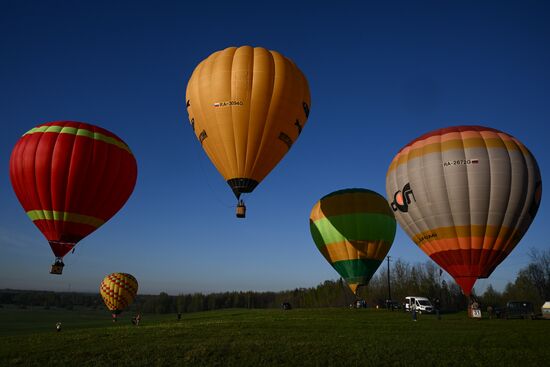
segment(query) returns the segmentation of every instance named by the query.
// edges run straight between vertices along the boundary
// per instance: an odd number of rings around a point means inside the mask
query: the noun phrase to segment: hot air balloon
[[[106,306],[112,313],[113,321],[116,321],[117,316],[133,302],[138,290],[138,283],[135,277],[126,273],[113,273],[106,276],[101,283],[100,288],[100,293]]]
[[[109,220],[126,202],[133,190],[137,175],[137,167],[135,159],[128,146],[116,135],[102,128],[81,122],[69,121],[58,121],[42,124],[30,130],[22,136],[13,149],[10,160],[10,178],[15,194],[29,217],[48,240],[56,260],[50,271],[53,274],[61,274],[64,265],[62,259],[81,240]]]
[[[523,144],[514,137],[495,129],[479,126],[458,126],[433,131],[414,140],[399,151],[391,163],[387,173],[386,186],[388,199],[399,223],[404,230],[421,249],[452,276],[461,287],[465,295],[470,296],[472,288],[477,279],[488,277],[515,247],[527,230],[537,212],[541,198],[542,186],[540,172],[535,158]]]
[[[369,281],[378,268],[388,252],[393,242],[396,229],[396,224],[394,216],[388,204],[383,196],[371,190],[356,188],[334,191],[320,199],[314,206],[310,215],[310,231],[317,248],[325,258],[342,277],[354,294],[357,289],[360,285],[367,285]]]
[[[187,85],[186,102],[191,127],[205,152],[233,191],[237,199],[237,217],[245,218],[245,203],[240,199],[242,194],[252,192],[289,150],[298,138],[307,121],[310,107],[310,94],[308,84],[303,74],[293,62],[277,52],[258,47],[243,46],[245,47],[230,47],[214,53],[200,63],[194,71]]]

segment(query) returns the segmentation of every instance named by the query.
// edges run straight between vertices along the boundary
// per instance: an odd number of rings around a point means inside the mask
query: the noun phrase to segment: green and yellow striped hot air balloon
[[[393,213],[384,197],[377,193],[367,189],[354,188],[336,191],[321,198],[314,206],[310,215],[310,230],[314,241],[318,249],[326,259],[347,283],[354,294],[360,285],[366,285],[378,268],[388,252],[394,240],[396,229],[396,223]]]

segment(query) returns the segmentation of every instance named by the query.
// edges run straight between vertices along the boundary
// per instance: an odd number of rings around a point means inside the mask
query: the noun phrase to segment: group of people
[[[477,315],[481,312],[479,304],[475,296],[471,296],[469,308],[469,313],[470,317],[478,317]],[[434,301],[434,308],[439,320],[440,318],[440,301],[438,297]],[[142,319],[141,313],[137,313],[131,320],[132,324],[138,326]],[[411,305],[411,313],[413,321],[417,321],[417,310],[414,301]],[[363,300],[359,300],[355,303],[351,303],[350,307],[355,307],[359,308],[366,307],[366,302]],[[291,309],[290,303],[284,302],[281,307],[285,310]],[[57,332],[61,331],[61,322],[56,322],[56,330]],[[177,321],[181,320],[181,312],[177,312]],[[488,307],[488,311],[490,316],[492,316],[492,307]]]
[[[132,324],[138,326],[141,320],[141,313],[137,313],[131,320]],[[62,326],[61,322],[57,322],[55,326],[56,327],[56,331],[59,332],[61,331],[61,326]],[[113,322],[115,322],[117,318],[113,318]]]

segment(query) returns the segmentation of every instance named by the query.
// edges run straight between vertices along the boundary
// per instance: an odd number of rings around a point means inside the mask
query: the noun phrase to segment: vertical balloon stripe
[[[230,88],[229,92],[231,101],[243,101],[242,105],[238,108],[220,109],[228,114],[227,120],[232,121],[228,126],[233,132],[231,140],[233,142],[235,154],[234,159],[236,172],[236,177],[243,177],[245,171],[246,157],[246,153],[248,141],[248,131],[250,123],[250,113],[252,102],[251,94],[254,88],[254,79],[257,74],[253,72],[256,59],[254,50],[251,48],[237,48],[232,56],[232,63],[229,67],[231,80],[227,84]]]
[[[240,177],[246,177],[247,172],[254,172],[254,167],[260,154],[261,147],[265,140],[266,133],[269,129],[270,121],[277,121],[273,116],[275,111],[277,111],[277,107],[273,108],[279,100],[275,94],[279,85],[275,76],[279,71],[275,66],[275,61],[272,53],[264,49],[254,48],[254,65],[252,70],[253,80],[251,95],[249,123],[249,127],[247,139],[247,146],[244,172],[239,173]]]
[[[269,112],[262,132],[259,136],[260,145],[251,171],[255,173],[261,171],[255,175],[259,177],[265,176],[268,172],[261,172],[263,167],[273,167],[280,158],[278,157],[286,154],[288,148],[283,145],[278,137],[283,127],[291,118],[288,111],[288,100],[292,100],[290,89],[294,86],[295,79],[288,67],[288,60],[278,53],[271,51],[271,57],[274,64],[274,71],[273,75],[274,81],[272,96],[268,99]],[[289,131],[284,131],[287,135]]]
[[[122,162],[122,157],[114,152],[112,147],[105,147],[107,152],[106,156],[110,158],[98,164],[105,166],[100,169],[102,172],[102,184],[98,185],[98,196],[105,198],[105,203],[100,203],[96,202],[92,204],[93,211],[104,211],[106,215],[110,214],[110,208],[116,198],[119,194],[117,188],[123,188],[125,179],[121,179],[121,173],[127,173]]]
[[[106,173],[106,166],[110,160],[109,155],[109,149],[104,149],[105,147],[98,141],[94,140],[90,150],[91,150],[91,154],[90,159],[87,163],[87,170],[90,171],[90,167],[94,167],[95,174],[88,174],[86,179],[90,191],[80,199],[82,206],[92,208],[93,212],[99,213],[98,206],[102,204],[95,199],[95,198],[104,196],[102,189],[105,185],[101,184],[107,181],[109,176]],[[120,186],[128,187],[132,187],[131,182],[134,176],[129,172],[124,172],[128,177],[128,181],[120,182]],[[118,203],[113,203],[113,207],[120,207]],[[109,217],[109,213],[103,213],[105,217]],[[121,194],[121,199],[127,195]]]
[[[530,205],[534,196],[535,181],[533,173],[533,165],[531,161],[531,154],[526,154],[526,150],[520,150],[518,145],[515,141],[513,145],[518,146],[517,151],[510,151],[509,154],[512,165],[511,180],[511,187],[517,187],[517,190],[510,190],[508,205],[505,218],[502,222],[511,226],[516,223],[515,228],[516,232],[525,231],[523,223],[526,219],[530,222],[533,218],[527,218],[529,205]],[[507,251],[509,246],[514,248],[516,236],[510,236],[510,243],[502,250]]]
[[[90,152],[94,139],[80,137],[75,135],[72,139],[72,142],[66,151],[69,157],[69,161],[67,165],[68,169],[67,176],[63,179],[66,183],[66,188],[63,192],[59,193],[59,198],[63,200],[57,203],[56,207],[63,207],[65,212],[69,212],[75,209],[73,202],[81,202],[83,197],[86,197],[86,193],[82,189],[89,182],[87,178],[90,168]],[[58,141],[63,138],[63,134],[58,134]]]
[[[231,89],[233,83],[237,81],[233,79],[233,62],[236,49],[231,49],[230,52],[221,52],[213,60],[210,76],[213,94],[210,98],[216,96],[222,100],[217,100],[211,99],[210,109],[215,102],[222,102],[231,101],[232,96]],[[232,118],[232,107],[227,108],[216,108],[214,111],[214,118],[213,123],[218,129],[219,137],[219,141],[224,149],[223,154],[227,159],[231,171],[238,172],[236,149],[235,134],[233,129]],[[203,144],[209,144],[212,140],[211,134],[208,141]]]
[[[33,204],[33,208],[45,210],[54,208],[52,201],[52,192],[56,188],[51,186],[58,184],[52,179],[53,171],[56,175],[64,172],[58,173],[59,168],[55,164],[55,158],[52,152],[54,151],[58,134],[38,134],[35,138],[34,142],[36,149],[34,154],[26,154],[25,156],[28,160],[28,168],[32,167],[32,172],[28,172],[28,175],[33,178],[34,183],[24,186],[36,190],[37,195],[37,199]],[[52,233],[58,233],[59,229],[58,225],[54,222],[47,222],[48,228]]]
[[[508,209],[512,187],[513,166],[510,161],[510,156],[507,148],[501,146],[500,149],[494,149],[486,148],[488,156],[488,162],[490,177],[488,190],[490,201],[488,210],[486,214],[486,224],[490,223],[500,230],[496,237],[502,237],[503,231],[508,231],[508,226],[505,226],[504,221]],[[489,257],[484,256],[483,260],[478,258],[477,263],[482,264],[486,264],[486,268],[490,268],[491,255],[497,254],[497,250],[502,250],[502,245],[503,241],[495,241],[495,238],[491,236],[485,236],[483,246],[483,248],[488,248],[496,250],[485,252]],[[485,272],[480,268],[478,273],[470,274],[476,277],[481,276]],[[469,262],[464,262],[464,264],[474,264],[477,262],[473,260]]]
[[[232,65],[235,48],[228,52],[220,52],[212,62],[209,76],[213,95],[208,96],[210,97],[208,108],[212,109],[214,103],[231,101],[231,85],[233,81],[232,69]],[[236,162],[236,153],[233,128],[232,125],[226,122],[232,121],[230,108],[216,108],[213,112],[213,123],[217,132],[221,150],[219,155],[226,158],[228,169],[233,172],[238,172],[238,168]],[[202,144],[212,145],[214,134],[210,134],[208,140]],[[213,125],[209,124],[207,127]]]
[[[208,139],[201,142],[203,149],[211,154],[208,157],[222,167],[220,172],[226,172],[230,171],[229,160],[223,159],[225,152],[225,148],[220,141],[219,145],[210,144],[213,134],[220,135],[220,129],[216,117],[216,112],[209,107],[215,103],[209,96],[205,94],[212,85],[211,69],[213,60],[217,57],[219,53],[214,53],[211,58],[206,60],[197,67],[198,72],[196,78],[197,79],[193,85],[195,86],[197,103],[195,103],[193,96],[189,96],[193,110],[198,112],[194,117],[196,128],[195,132],[198,139],[201,133],[206,133],[206,126],[203,121],[214,121],[211,127],[208,125]]]
[[[456,231],[456,225],[462,223],[469,223],[470,220],[469,215],[470,212],[468,194],[468,178],[466,165],[459,165],[456,170],[443,170],[443,164],[437,164],[437,171],[445,177],[446,198],[442,199],[449,203],[450,223],[450,228],[453,228],[454,234],[451,238],[453,242],[452,248],[459,250],[466,250],[469,246],[469,241],[464,238],[458,237]],[[446,149],[442,151],[443,162],[450,160],[466,160],[465,149],[465,145],[460,131],[450,133],[455,144],[454,149]],[[469,255],[470,251],[457,251],[462,258],[461,263],[470,263]],[[478,144],[483,142],[474,137],[472,140],[477,142]],[[433,228],[433,223],[428,223],[428,228]],[[441,146],[443,137],[439,136]],[[466,231],[470,232],[468,226]],[[423,209],[423,206],[418,207]]]
[[[44,174],[40,176],[51,180],[51,190],[47,190],[44,194],[50,197],[52,209],[62,211],[71,211],[66,205],[67,194],[70,189],[68,184],[74,147],[76,140],[76,135],[60,134],[52,134],[52,138],[56,140],[53,146],[53,153],[48,153],[52,158],[52,171],[50,175]],[[64,233],[64,226],[62,222],[54,222],[56,233]]]
[[[210,108],[215,103],[208,93],[212,87],[212,66],[213,60],[217,58],[221,52],[216,52],[197,66],[188,84],[188,90],[192,90],[193,94],[188,94],[187,98],[190,102],[190,111],[195,123],[195,133],[198,139],[202,131],[206,132],[205,128],[208,128],[209,138],[201,143],[209,157],[220,170],[220,172],[225,178],[231,169],[229,159],[222,159],[227,156],[224,145],[222,141],[217,144],[210,144],[214,133],[216,137],[221,135],[219,124],[216,115],[216,111]],[[210,127],[205,124],[206,121],[214,121]]]

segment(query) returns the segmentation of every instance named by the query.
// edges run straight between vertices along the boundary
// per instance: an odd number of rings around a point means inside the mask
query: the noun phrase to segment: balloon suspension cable
[[[195,151],[196,157],[202,174],[204,179],[202,182],[206,182],[207,185],[209,190],[210,190],[213,195],[208,197],[214,197],[219,204],[224,207],[229,208],[234,206],[229,204],[220,196],[220,191],[215,189],[211,183],[205,169],[204,164],[204,156],[199,154],[199,150]]]
[[[51,265],[50,274],[52,274],[61,275],[63,270],[64,264],[62,260],[62,257],[56,257],[54,262],[55,263]]]

